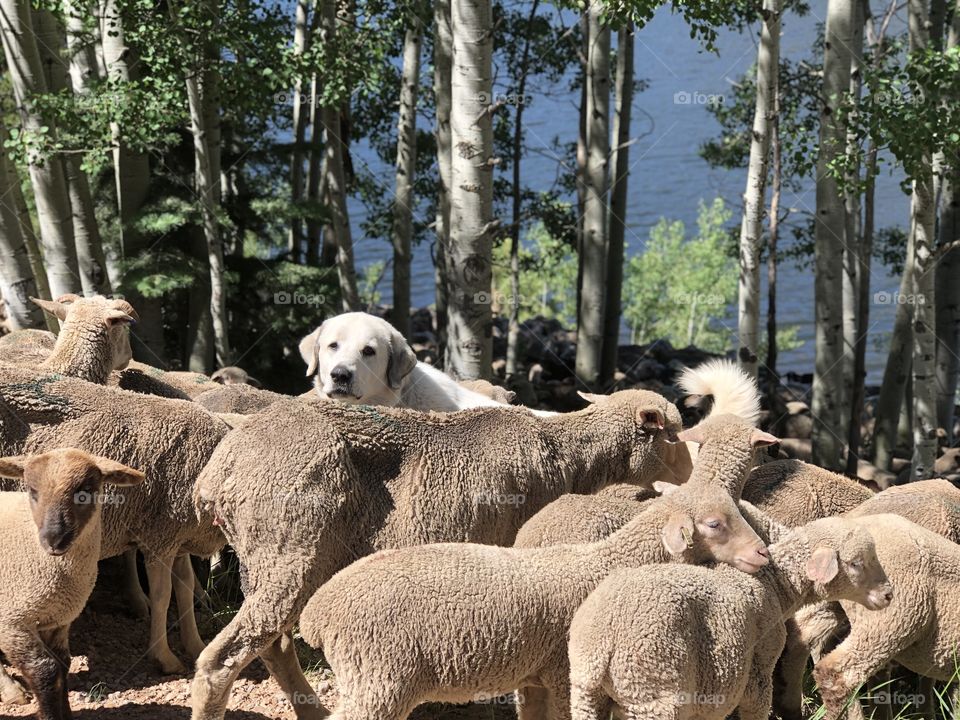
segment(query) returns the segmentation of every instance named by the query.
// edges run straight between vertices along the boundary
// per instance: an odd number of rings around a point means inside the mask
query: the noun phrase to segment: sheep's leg
[[[69,720],[69,708],[64,715],[64,708],[66,704],[66,678],[69,667],[69,659],[65,667],[61,647],[51,646],[47,638],[11,629],[5,640],[9,640],[9,660],[19,669],[36,700],[38,720]]]
[[[304,675],[297,656],[292,636],[286,631],[262,652],[261,658],[293,707],[298,720],[313,720],[313,718],[326,718],[328,714],[319,701],[312,687]]]
[[[613,705],[612,701],[601,686],[588,686],[573,684],[571,688],[571,720],[593,720],[609,718]]]
[[[71,718],[68,694],[68,678],[71,661],[71,656],[69,648],[69,624],[55,629],[41,636],[49,652],[57,660],[60,675],[57,686],[60,704],[60,717],[67,719]]]
[[[173,653],[168,643],[167,630],[167,616],[171,599],[172,583],[171,560],[150,557],[146,557],[146,567],[150,589],[150,627],[148,656],[159,665],[163,674],[181,674],[187,672],[187,668]]]
[[[870,633],[858,634],[855,625],[849,636],[815,665],[814,672],[826,710],[826,720],[834,720],[843,716],[849,696],[856,688],[864,683],[909,643],[892,636],[884,636],[880,633]],[[859,698],[853,697],[849,703],[852,714],[859,710]],[[859,717],[855,713],[850,718]]]
[[[124,575],[126,602],[132,614],[136,617],[146,619],[149,615],[149,604],[147,596],[140,583],[137,564],[137,549],[132,549],[123,553],[124,564],[125,568]]]
[[[173,576],[175,597],[179,616],[180,636],[184,649],[191,661],[196,661],[205,646],[199,634],[196,618],[194,603],[194,594],[195,576],[189,555],[180,555],[173,562]]]
[[[8,674],[4,668],[0,665],[0,704],[19,705],[27,704],[29,700],[24,690],[18,682]]]
[[[516,699],[516,709],[518,720],[542,720],[546,715],[546,708],[548,696],[547,691],[541,687],[528,686],[518,689]]]
[[[800,629],[792,618],[786,622],[787,640],[776,669],[778,688],[776,695],[776,713],[784,720],[802,720],[803,685],[803,679],[810,653],[809,645],[805,642]]]

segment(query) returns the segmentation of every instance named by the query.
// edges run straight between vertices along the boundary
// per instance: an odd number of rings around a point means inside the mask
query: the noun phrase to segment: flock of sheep
[[[337,680],[337,720],[403,720],[421,702],[472,702],[513,693],[521,720],[718,719],[735,712],[743,720],[802,717],[803,674],[810,656],[828,718],[864,716],[852,693],[894,662],[933,681],[956,681],[960,615],[960,491],[944,479],[917,482],[875,494],[860,483],[796,460],[771,460],[764,449],[778,439],[756,427],[760,414],[757,386],[730,363],[718,360],[684,372],[679,385],[708,413],[698,424],[683,430],[677,406],[657,393],[638,389],[585,397],[585,410],[560,415],[508,406],[509,394],[486,383],[459,384],[421,362],[387,322],[356,312],[327,320],[299,348],[317,387],[300,398],[260,390],[239,368],[224,369],[215,377],[162,371],[130,360],[129,331],[137,312],[124,300],[67,296],[39,304],[62,323],[59,335],[27,330],[0,337],[0,476],[9,478],[0,497],[0,650],[33,695],[41,720],[68,719],[69,630],[93,590],[99,559],[126,554],[129,606],[150,618],[150,656],[166,674],[187,671],[167,640],[168,609],[175,598],[182,649],[196,669],[192,687],[192,720],[223,720],[234,679],[259,656],[303,720],[330,717],[299,667],[292,632],[323,652]],[[210,557],[228,544],[240,560],[244,602],[233,619],[206,645],[196,628],[192,555]],[[28,703],[25,688],[0,665],[0,703]],[[136,550],[142,551],[150,587],[146,598],[136,575]]]

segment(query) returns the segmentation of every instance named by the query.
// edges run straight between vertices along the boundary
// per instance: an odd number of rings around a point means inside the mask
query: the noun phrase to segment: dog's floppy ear
[[[325,323],[320,325],[317,329],[302,339],[299,344],[299,351],[304,361],[307,365],[306,377],[310,377],[316,373],[318,365],[318,356],[319,354],[318,341],[323,329]]]
[[[390,346],[387,370],[387,379],[389,386],[393,389],[400,389],[403,380],[415,367],[417,363],[416,355],[402,334],[393,328],[390,337]]]

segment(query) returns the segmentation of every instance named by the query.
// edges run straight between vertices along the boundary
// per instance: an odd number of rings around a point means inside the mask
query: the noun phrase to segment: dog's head
[[[350,403],[396,405],[404,378],[416,367],[416,356],[404,337],[386,321],[366,313],[354,312],[339,315],[329,319],[300,342],[299,350],[307,366],[307,376],[317,375],[315,383],[319,393],[328,398]]]

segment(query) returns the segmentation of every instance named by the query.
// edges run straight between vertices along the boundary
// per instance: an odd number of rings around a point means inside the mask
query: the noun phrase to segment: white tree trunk
[[[601,383],[606,384],[612,381],[616,372],[621,321],[621,302],[628,193],[630,128],[634,86],[634,32],[632,24],[618,30],[614,125],[613,134],[615,146],[612,156],[613,174],[611,184],[609,216],[608,220],[609,246],[606,277],[606,304],[604,318],[604,336],[602,352]]]
[[[819,152],[817,166],[815,242],[815,290],[816,356],[813,389],[812,414],[814,418],[812,444],[813,462],[829,469],[840,469],[845,433],[842,422],[844,415],[844,376],[842,266],[845,231],[845,211],[838,184],[827,169],[831,161],[845,151],[846,131],[836,115],[843,96],[850,88],[851,48],[857,19],[856,0],[829,0],[827,13]]]
[[[210,279],[210,312],[213,328],[217,364],[222,367],[232,363],[229,341],[226,302],[225,273],[221,235],[217,217],[219,193],[219,152],[211,152],[212,138],[207,135],[212,115],[220,116],[215,102],[217,73],[216,68],[210,66],[209,49],[204,49],[195,60],[192,67],[185,68],[185,82],[195,158],[195,185],[200,202],[204,236],[206,240]],[[198,76],[202,76],[207,97],[205,101]],[[175,6],[171,4],[170,11],[175,23],[177,13]],[[213,125],[218,125],[218,120],[214,120]]]
[[[319,110],[317,105],[318,93],[318,79],[315,73],[311,80],[311,101],[309,117],[310,127],[310,137],[307,188],[307,197],[310,203],[315,207],[320,203],[322,196],[320,189],[323,175],[322,162],[323,153],[322,138],[323,132],[319,120]],[[307,264],[313,266],[319,265],[320,260],[320,252],[322,228],[322,223],[311,215],[306,221],[307,235]],[[315,13],[316,18],[320,13]]]
[[[72,215],[73,230],[82,288],[85,295],[110,294],[112,290],[88,178],[81,168],[81,157],[77,154],[68,154],[61,158],[65,171]],[[65,67],[60,56],[63,40],[62,29],[51,11],[41,9],[33,11],[34,30],[36,34],[47,87],[53,93],[71,91],[77,94],[86,94],[89,89],[86,84],[71,87],[74,74],[88,82],[91,76],[83,74],[91,72],[89,57],[84,59],[82,52],[72,53],[70,65]],[[74,36],[74,46],[79,45],[73,32],[82,32],[82,20],[79,29],[75,17],[70,24],[67,37]],[[75,58],[79,59],[77,68],[73,68]]]
[[[936,211],[932,157],[927,154],[923,157],[924,173],[914,179],[911,203],[911,232],[914,236],[913,280],[915,299],[912,371],[913,375],[913,453],[911,465],[912,479],[916,480],[930,478],[933,474],[937,451],[936,383],[935,290],[934,257]],[[929,45],[929,14],[926,0],[908,0],[908,15],[911,51],[920,51]]]
[[[586,190],[582,255],[580,261],[583,265],[579,323],[577,337],[576,374],[581,383],[591,389],[600,389],[604,318],[606,295],[605,291],[609,240],[607,229],[607,209],[609,178],[610,126],[610,29],[602,23],[602,6],[595,1],[589,7],[589,26],[586,88],[587,102],[587,143]]]
[[[413,232],[413,205],[415,200],[414,185],[417,155],[417,137],[416,120],[419,80],[422,26],[418,13],[414,10],[415,14],[405,32],[400,94],[392,236],[393,254],[393,324],[404,337],[410,338],[410,293],[411,244]]]
[[[441,358],[445,358],[447,341],[449,292],[447,276],[447,251],[450,234],[450,194],[452,167],[450,116],[451,112],[451,80],[453,45],[450,0],[434,0],[434,98],[436,118],[435,139],[437,150],[439,185],[437,189],[436,234],[434,263],[435,269],[435,299],[438,346]]]
[[[495,165],[491,111],[492,101],[492,10],[490,0],[452,0],[451,21],[453,32],[453,62],[451,80],[451,147],[457,149],[452,155],[450,197],[450,240],[447,256],[447,265],[449,288],[447,361],[446,370],[455,376],[463,379],[490,378],[492,354],[491,277],[492,232],[496,226],[493,216],[493,169]]]
[[[304,90],[303,82],[298,75],[294,85],[292,103],[294,142],[291,159],[291,199],[294,206],[303,201],[304,192],[304,147],[306,136],[306,124],[309,114],[304,112],[302,101]],[[293,52],[295,57],[303,56],[308,44],[308,24],[309,0],[297,0],[296,8]],[[298,211],[295,206],[288,239],[288,247],[292,262],[300,262],[304,237],[303,228],[304,224],[302,218],[297,215]]]
[[[120,220],[120,242],[117,250],[119,258],[130,262],[147,250],[147,238],[137,230],[134,224],[150,192],[150,163],[146,153],[134,150],[124,141],[121,127],[113,122],[111,129],[113,140],[113,159],[118,213]],[[104,77],[119,88],[137,79],[134,51],[127,45],[117,0],[100,0],[100,42]],[[123,293],[140,314],[141,321],[131,333],[131,342],[135,358],[156,365],[163,366],[165,357],[161,301],[155,298],[145,298],[134,286],[123,285]],[[121,284],[121,278],[112,278],[115,287]]]
[[[6,304],[7,313],[12,329],[41,328],[45,326],[44,312],[36,305],[30,301],[30,297],[41,297],[39,288],[30,259],[27,243],[22,231],[14,194],[20,190],[18,186],[15,191],[11,184],[19,182],[3,144],[7,139],[6,127],[0,126],[0,292]]]
[[[945,254],[936,265],[935,275],[937,356],[938,424],[947,432],[947,444],[952,445],[955,438],[953,430],[957,388],[960,374],[960,284],[957,280],[960,275],[960,249],[953,249]],[[939,245],[960,241],[960,168],[955,165],[942,183],[939,228]],[[948,48],[955,48],[960,42],[960,2],[956,2],[947,43]]]
[[[765,194],[769,163],[772,120],[776,109],[776,98],[779,82],[779,42],[782,0],[764,0],[761,12],[762,24],[757,64],[756,95],[746,190],[744,194],[744,207],[739,244],[738,345],[737,357],[739,366],[753,377],[757,377],[758,365],[760,298],[760,255],[765,206]]]
[[[357,287],[352,237],[346,198],[346,185],[344,169],[344,143],[341,135],[340,110],[338,104],[323,107],[321,114],[325,137],[325,183],[331,202],[332,226],[337,250],[337,266],[343,311],[356,311],[360,309],[360,301]],[[332,44],[335,39],[337,21],[335,0],[322,0],[322,26],[324,42]]]
[[[28,158],[28,166],[35,197],[45,264],[51,291],[56,296],[67,293],[79,292],[81,288],[69,195],[62,160],[58,157],[43,158],[32,152]],[[0,0],[0,33],[18,112],[23,130],[31,134],[38,133],[43,126],[48,128],[48,134],[56,138],[56,126],[48,119],[42,118],[30,102],[30,98],[47,91],[41,59],[32,25],[30,5],[24,0]]]

